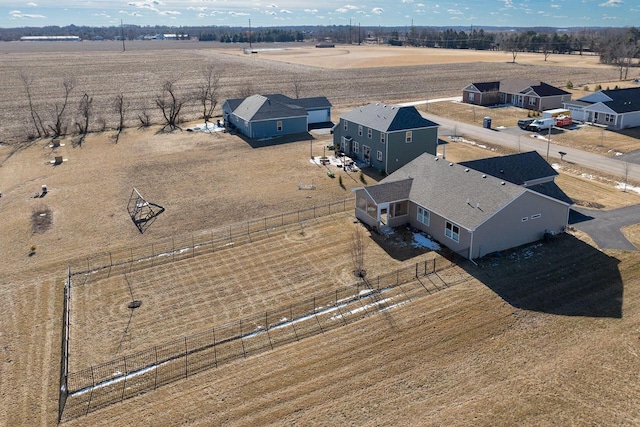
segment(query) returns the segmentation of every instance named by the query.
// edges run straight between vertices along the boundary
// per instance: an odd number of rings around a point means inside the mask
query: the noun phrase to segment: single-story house
[[[640,87],[635,87],[631,88],[607,90],[601,90],[587,95],[574,101],[569,101],[564,103],[564,107],[571,111],[571,115],[574,120],[604,125],[613,130],[620,130],[640,126]]]
[[[333,129],[333,140],[334,146],[353,159],[367,164],[379,170],[389,174],[395,171],[423,153],[436,154],[438,139],[438,124],[423,118],[414,106],[404,106],[379,103],[372,103],[365,106],[359,107],[342,115]]]
[[[483,82],[470,84],[463,89],[463,102],[483,106],[502,104],[508,104],[531,110],[540,111],[563,107],[563,103],[571,100],[571,93],[538,80],[522,79],[506,79],[501,81]]]
[[[326,97],[320,97],[293,99],[281,94],[269,94],[267,95],[253,95],[246,98],[227,99],[223,105],[222,110],[225,124],[233,126],[249,138],[264,138],[292,134],[307,132],[311,124],[331,122],[331,104]]]
[[[422,231],[465,258],[472,259],[539,240],[547,233],[552,234],[563,232],[567,227],[572,200],[555,184],[553,177],[558,174],[535,152],[512,155],[457,164],[425,153],[401,168],[375,185],[355,189],[356,197],[355,215],[360,221],[374,228],[403,226],[407,224]]]

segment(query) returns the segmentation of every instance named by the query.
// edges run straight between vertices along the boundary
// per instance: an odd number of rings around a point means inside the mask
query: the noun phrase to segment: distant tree
[[[65,113],[69,100],[70,95],[75,86],[75,81],[68,77],[63,80],[62,85],[64,93],[62,104],[54,104],[54,110],[52,113],[53,124],[48,125],[53,134],[53,138],[56,138],[67,133],[67,119]]]
[[[118,143],[120,136],[125,125],[125,119],[126,115],[129,105],[128,101],[125,99],[124,95],[121,91],[115,98],[112,105],[114,111],[117,115],[118,118],[117,133],[115,137],[115,143]]]
[[[84,93],[80,100],[78,107],[78,111],[81,117],[81,121],[76,123],[80,137],[77,144],[81,146],[88,131],[90,118],[92,113],[92,106],[93,98],[86,93]]]
[[[39,115],[35,108],[33,101],[31,92],[33,83],[33,77],[23,72],[20,74],[20,78],[23,83],[27,97],[29,110],[31,119],[33,125],[38,138],[44,136],[48,137],[49,133],[48,129],[44,126],[42,120]]]
[[[295,73],[292,75],[292,79],[291,81],[294,93],[296,99],[299,99],[303,83],[303,79],[301,75],[299,73]]]
[[[196,97],[202,107],[202,116],[206,122],[213,116],[213,112],[218,103],[218,94],[220,87],[220,81],[223,69],[211,62],[205,66],[202,72],[202,80],[197,91]]]
[[[188,95],[180,94],[178,91],[175,80],[167,80],[162,84],[161,93],[156,96],[155,103],[161,112],[164,120],[164,127],[160,130],[165,131],[168,127],[170,131],[181,130],[181,129],[178,125],[180,112],[183,107],[189,100]]]

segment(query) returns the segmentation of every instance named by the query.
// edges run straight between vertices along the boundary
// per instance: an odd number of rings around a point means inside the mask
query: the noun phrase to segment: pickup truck
[[[572,123],[572,117],[570,116],[564,115],[563,115],[555,117],[556,121],[555,125],[559,127],[570,126]]]

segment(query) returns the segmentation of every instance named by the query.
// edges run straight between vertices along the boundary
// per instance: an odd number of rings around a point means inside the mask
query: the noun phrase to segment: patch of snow
[[[427,248],[433,250],[439,250],[442,248],[438,244],[430,239],[423,235],[418,233],[414,233],[413,237],[413,241],[412,245],[417,248]]]
[[[214,132],[219,132],[224,131],[224,127],[220,126],[217,125],[217,123],[207,122],[205,123],[200,124],[190,127],[186,128],[187,131],[200,132],[205,132],[209,133]]]
[[[554,170],[558,170],[561,169],[561,165],[557,164],[558,163],[554,163],[551,165]]]
[[[580,176],[584,178],[592,180],[595,179],[595,176],[591,174],[582,173]]]
[[[449,138],[453,141],[466,143],[480,148],[487,149],[487,145],[479,144],[474,141],[465,139],[465,138],[460,137],[456,136],[449,136]]]
[[[631,191],[640,194],[640,187],[636,187],[620,182],[616,182],[615,188],[617,189]]]

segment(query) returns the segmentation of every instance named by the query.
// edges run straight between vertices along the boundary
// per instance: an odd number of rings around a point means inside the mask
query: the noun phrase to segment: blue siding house
[[[423,118],[414,106],[407,106],[391,105],[380,103],[373,103],[355,109],[341,116],[339,122],[333,127],[333,145],[352,159],[363,162],[380,171],[389,174],[395,171],[424,153],[436,155],[438,140],[438,124]]]
[[[233,127],[249,138],[253,139],[274,137],[307,132],[309,124],[325,122],[330,122],[330,111],[331,105],[325,97],[297,99],[292,99],[280,94],[254,95],[244,98],[226,100],[222,108],[225,125]]]

